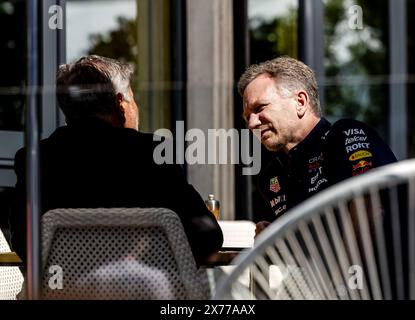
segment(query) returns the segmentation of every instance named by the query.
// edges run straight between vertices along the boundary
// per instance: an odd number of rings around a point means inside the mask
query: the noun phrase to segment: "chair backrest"
[[[162,208],[121,208],[101,209],[57,209],[47,212],[42,218],[42,260],[43,278],[42,283],[44,299],[205,299],[209,297],[208,281],[203,273],[198,271],[186,236],[179,217],[173,211]]]
[[[22,273],[18,267],[12,267],[0,266],[0,300],[15,300],[18,293],[21,291],[24,279]],[[0,253],[10,252],[10,248],[1,230],[0,231]]]
[[[415,299],[415,160],[409,160],[379,168],[358,177],[342,182],[320,193],[294,208],[278,219],[259,235],[253,249],[243,253],[234,261],[236,266],[233,272],[219,280],[214,299]],[[248,271],[250,275],[249,284],[243,284],[239,277]]]

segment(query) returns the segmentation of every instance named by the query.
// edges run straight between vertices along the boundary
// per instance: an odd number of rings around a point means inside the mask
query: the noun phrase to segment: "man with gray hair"
[[[93,55],[80,58],[76,63],[61,65],[58,70],[56,82],[58,103],[65,116],[66,122],[69,124],[81,119],[98,117],[109,122],[115,127],[123,127],[138,130],[139,120],[138,106],[135,103],[130,84],[133,73],[133,69],[131,65],[119,62],[109,58]]]
[[[92,55],[79,59],[76,63],[61,65],[57,74],[56,89],[58,103],[65,116],[67,125],[59,128],[48,138],[40,142],[41,210],[41,214],[55,208],[143,207],[159,207],[168,208],[176,212],[181,220],[190,245],[197,262],[202,263],[208,256],[221,248],[223,240],[222,232],[215,218],[207,209],[201,197],[186,180],[181,168],[177,165],[157,165],[153,159],[154,142],[153,135],[139,132],[139,111],[134,99],[130,84],[133,71],[131,66],[109,58]],[[25,259],[26,230],[25,201],[25,167],[26,149],[21,149],[16,153],[15,162],[17,200],[15,213],[12,218],[13,228],[12,247]]]
[[[254,131],[261,142],[268,150],[275,152],[275,156],[269,165],[261,171],[258,181],[260,190],[270,208],[268,221],[262,221],[257,224],[257,233],[261,232],[269,223],[279,217],[291,208],[320,191],[342,180],[364,173],[372,168],[395,162],[396,158],[390,149],[374,130],[363,123],[355,120],[340,120],[332,125],[322,116],[317,83],[314,73],[306,64],[289,57],[280,57],[260,64],[249,66],[238,82],[238,90],[243,99],[243,116],[249,128]]]

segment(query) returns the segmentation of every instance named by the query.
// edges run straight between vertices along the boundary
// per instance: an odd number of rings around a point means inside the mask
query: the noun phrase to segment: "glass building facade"
[[[332,122],[342,118],[353,118],[366,122],[376,129],[389,144],[399,159],[415,157],[414,112],[411,107],[413,98],[408,94],[413,88],[414,62],[409,59],[414,51],[413,21],[409,16],[415,8],[415,0],[214,0],[210,1],[190,0],[84,0],[46,0],[39,2],[39,68],[38,109],[41,137],[46,137],[58,126],[64,124],[64,120],[56,105],[54,94],[54,77],[58,64],[73,61],[86,54],[97,54],[128,61],[136,67],[133,87],[141,112],[141,131],[153,132],[161,127],[176,131],[176,121],[185,121],[185,128],[228,128],[244,129],[245,125],[241,117],[242,103],[235,90],[237,80],[247,65],[283,55],[288,55],[303,60],[315,70],[318,78],[324,115]],[[0,77],[0,192],[7,192],[15,183],[12,167],[15,152],[24,144],[25,114],[27,87],[27,38],[32,31],[27,26],[27,2],[22,0],[2,1],[0,3],[0,60],[2,73]],[[237,164],[223,169],[215,169],[209,165],[202,168],[187,166],[188,177],[204,198],[213,191],[225,203],[226,213],[221,215],[227,219],[260,219],[263,208],[261,199],[255,188],[255,177],[241,175],[242,166]],[[267,162],[272,155],[262,149],[262,162]]]

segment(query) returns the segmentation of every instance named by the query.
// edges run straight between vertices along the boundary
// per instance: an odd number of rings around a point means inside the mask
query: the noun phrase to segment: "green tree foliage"
[[[135,19],[128,19],[124,17],[118,17],[117,22],[118,26],[113,30],[110,31],[106,34],[94,34],[90,36],[91,48],[87,51],[91,54],[97,54],[128,62],[134,62],[138,53],[137,38],[137,24]]]
[[[388,62],[386,53],[387,43],[387,11],[388,4],[386,0],[380,0],[375,2],[368,0],[347,1],[339,0],[325,0],[325,38],[326,42],[325,53],[325,65],[327,81],[325,89],[325,113],[334,120],[340,118],[346,117],[358,119],[366,122],[375,127],[386,136],[388,104],[387,86]],[[350,29],[348,22],[352,18],[348,10],[351,5],[358,5],[362,8],[363,29]]]
[[[282,55],[287,55],[293,57],[298,57],[297,24],[297,10],[294,8],[290,8],[288,14],[269,21],[261,17],[255,17],[250,22],[250,49],[251,63],[257,63]]]
[[[387,0],[324,0],[324,42],[326,81],[323,85],[325,90],[325,103],[324,108],[326,116],[333,120],[346,117],[358,119],[366,122],[375,127],[386,136],[388,102],[387,87],[388,62],[386,53],[387,43],[387,12],[388,4]],[[286,55],[297,57],[298,53],[297,8],[290,8],[289,13],[268,21],[260,17],[253,18],[250,22],[250,35],[251,63],[256,63],[270,59],[277,56]],[[363,29],[350,29],[348,24],[350,17],[349,8],[352,4],[361,6],[363,14]]]
[[[129,19],[121,16],[117,18],[117,27],[105,34],[94,34],[90,36],[90,49],[88,50],[88,54],[95,54],[108,57],[130,63],[135,66],[135,75],[137,75],[138,68],[137,64],[138,46],[137,24],[136,19]],[[133,88],[137,88],[137,76],[133,77]]]

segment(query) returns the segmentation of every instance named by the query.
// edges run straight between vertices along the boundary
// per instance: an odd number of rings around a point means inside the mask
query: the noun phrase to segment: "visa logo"
[[[343,131],[343,132],[346,136],[355,135],[366,135],[364,131],[362,130],[364,129],[348,129],[347,131]]]

